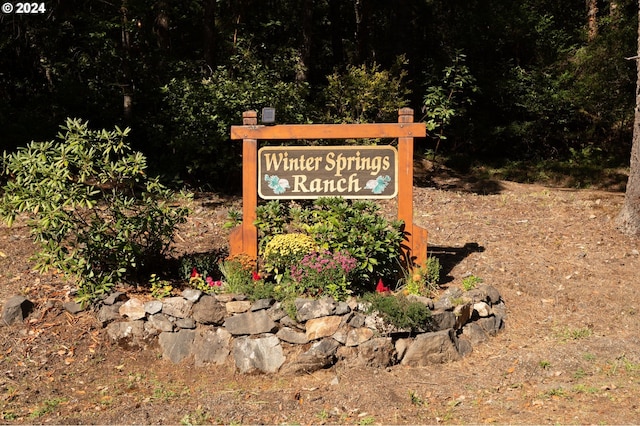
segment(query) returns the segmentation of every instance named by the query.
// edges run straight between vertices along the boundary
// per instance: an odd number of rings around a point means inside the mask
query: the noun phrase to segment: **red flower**
[[[191,278],[195,278],[200,276],[200,275],[197,270],[196,267],[193,267],[191,274]]]
[[[385,286],[383,283],[382,279],[379,279],[376,289],[377,292],[380,293],[385,293],[390,291],[390,288]]]
[[[258,281],[262,279],[261,278],[258,272],[254,271],[252,273],[252,278],[254,281]]]

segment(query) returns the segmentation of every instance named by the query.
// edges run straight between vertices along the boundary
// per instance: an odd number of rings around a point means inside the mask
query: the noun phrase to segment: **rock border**
[[[112,293],[95,306],[97,318],[105,328],[110,339],[124,347],[148,349],[158,344],[163,358],[177,364],[190,359],[197,368],[233,362],[240,373],[295,374],[313,372],[339,363],[347,367],[362,366],[383,368],[395,365],[418,367],[454,361],[472,352],[473,348],[505,329],[506,306],[498,290],[490,285],[483,284],[472,290],[447,289],[436,301],[423,297],[409,296],[429,307],[431,314],[426,333],[416,333],[391,327],[375,314],[366,314],[366,305],[354,299],[339,303],[331,298],[311,299],[299,298],[295,300],[296,318],[289,318],[280,303],[270,298],[251,302],[241,295],[209,295],[193,289],[185,289],[179,296],[147,301],[119,292]],[[25,298],[13,297],[4,305],[1,322],[8,325],[24,321],[34,304]],[[81,310],[77,304],[68,301],[62,307],[74,314]]]

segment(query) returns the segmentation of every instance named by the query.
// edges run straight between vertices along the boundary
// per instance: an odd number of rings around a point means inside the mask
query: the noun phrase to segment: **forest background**
[[[531,166],[540,180],[550,170],[573,171],[583,176],[575,185],[588,185],[603,177],[592,171],[628,165],[632,138],[636,77],[635,60],[625,60],[636,53],[637,3],[630,0],[601,1],[501,0],[492,1],[428,0],[300,0],[98,1],[58,0],[44,2],[43,14],[0,14],[0,150],[10,151],[33,140],[52,140],[67,116],[88,120],[94,128],[132,127],[130,141],[148,157],[151,171],[170,182],[216,191],[239,190],[241,167],[240,144],[229,141],[229,126],[240,123],[242,111],[274,106],[280,123],[397,121],[397,108],[408,105],[416,110],[416,121],[426,121],[430,137],[417,142],[417,155],[442,153],[452,167],[468,169],[482,163],[502,172],[504,178],[529,179],[522,172]]]

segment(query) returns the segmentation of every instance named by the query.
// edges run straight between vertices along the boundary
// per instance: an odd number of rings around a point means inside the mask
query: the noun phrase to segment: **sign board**
[[[311,199],[328,196],[339,196],[345,198],[389,199],[396,197],[398,190],[398,167],[397,150],[392,146],[334,146],[312,147],[293,146],[263,147],[258,152],[258,195],[264,199]]]

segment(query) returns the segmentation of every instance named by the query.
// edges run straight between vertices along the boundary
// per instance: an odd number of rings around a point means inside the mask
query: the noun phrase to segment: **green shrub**
[[[427,306],[420,302],[416,301],[412,301],[400,293],[396,294],[369,293],[364,296],[364,300],[369,303],[368,313],[376,312],[382,317],[385,322],[390,324],[399,329],[408,329],[414,332],[420,332],[427,331],[429,324],[431,313]]]
[[[327,111],[327,120],[344,123],[385,122],[397,120],[397,112],[399,107],[407,104],[407,97],[409,93],[405,86],[404,79],[406,72],[402,69],[406,61],[403,57],[399,57],[394,67],[389,71],[380,69],[379,65],[375,64],[371,66],[363,65],[357,67],[349,65],[343,74],[335,73],[327,77],[328,83],[325,92]]]
[[[400,221],[389,221],[381,216],[378,205],[371,201],[348,201],[341,198],[329,197],[317,199],[314,203],[313,208],[304,210],[300,217],[304,222],[301,226],[308,233],[313,236],[320,246],[333,252],[346,251],[357,260],[357,270],[353,279],[366,288],[370,288],[379,278],[396,278],[399,272],[400,245],[403,240],[403,234]]]
[[[19,213],[26,213],[33,238],[40,247],[35,256],[38,269],[43,271],[51,267],[61,270],[67,277],[75,279],[79,286],[79,300],[84,303],[106,292],[119,280],[146,276],[167,255],[177,225],[185,221],[188,209],[168,204],[175,196],[155,179],[146,176],[146,159],[141,153],[132,151],[126,140],[130,129],[90,130],[87,123],[79,120],[68,119],[55,141],[33,142],[6,157],[4,166],[9,178],[0,201],[0,213],[9,226]]]
[[[326,197],[315,200],[311,203],[295,204],[284,204],[277,201],[271,201],[258,207],[256,224],[258,231],[260,252],[264,254],[266,246],[276,237],[287,232],[307,234],[314,239],[320,249],[336,253],[347,253],[356,259],[357,265],[351,279],[352,289],[361,292],[372,290],[379,277],[395,281],[400,271],[400,245],[404,237],[401,221],[387,221],[380,213],[379,208],[373,201],[351,201],[336,197]]]
[[[257,58],[254,46],[246,46],[241,42],[233,49],[236,53],[225,61],[226,65],[214,68],[203,78],[198,66],[184,72],[184,77],[173,78],[161,89],[160,112],[145,127],[150,143],[154,144],[153,155],[161,157],[164,173],[180,176],[196,183],[210,185],[217,189],[227,191],[234,188],[241,181],[242,171],[238,159],[242,143],[229,143],[229,125],[242,123],[242,112],[250,109],[258,110],[269,105],[277,109],[278,121],[292,123],[306,122],[306,118],[302,116],[310,110],[310,105],[306,100],[307,84],[296,80],[294,71],[297,58],[293,51],[270,58],[273,64],[281,64],[278,68],[267,66]]]

